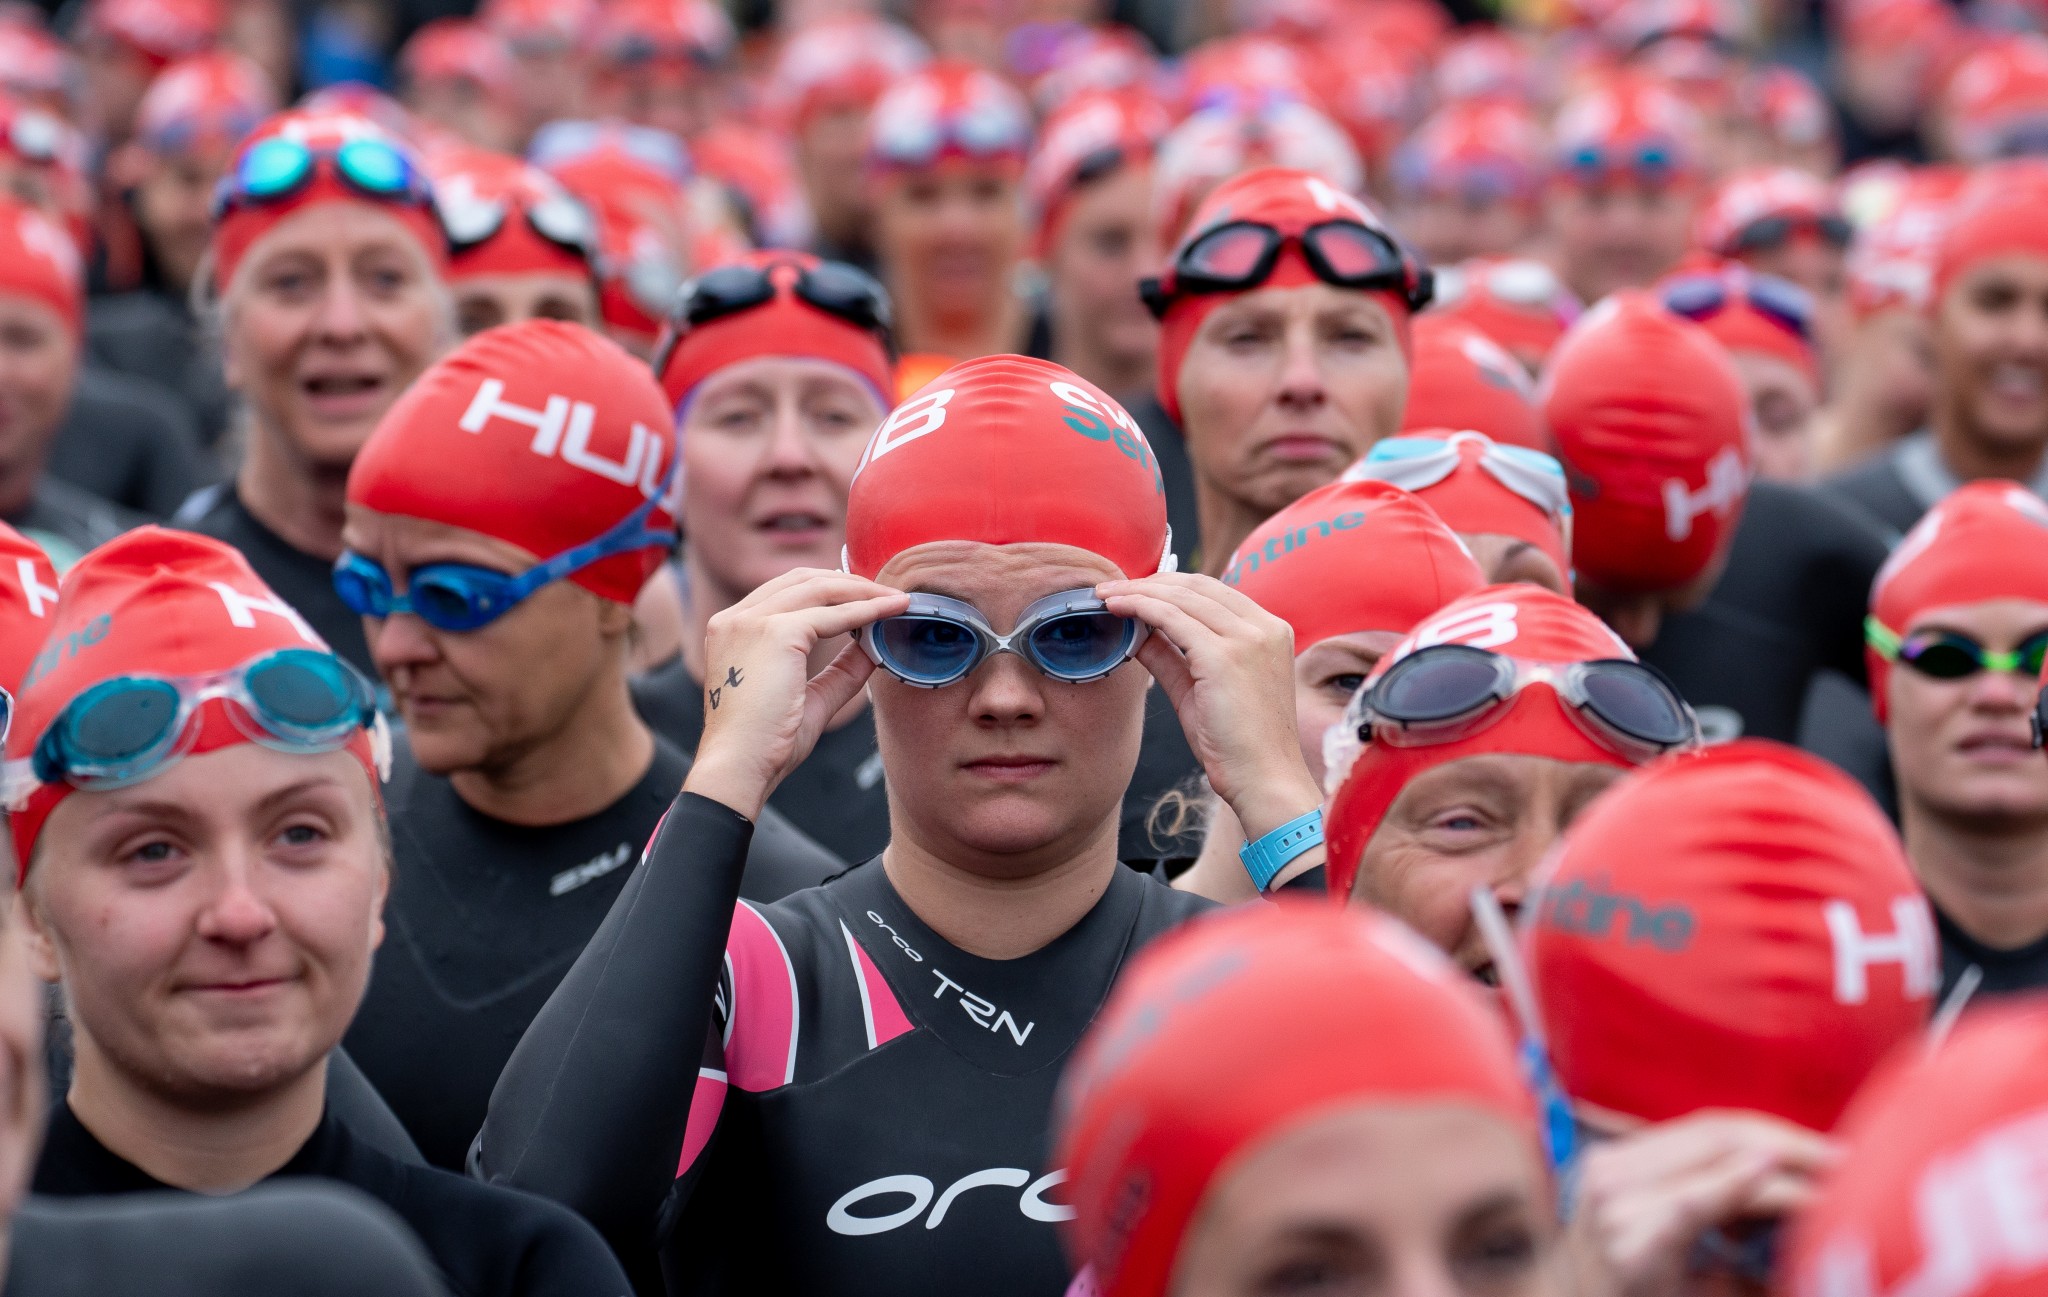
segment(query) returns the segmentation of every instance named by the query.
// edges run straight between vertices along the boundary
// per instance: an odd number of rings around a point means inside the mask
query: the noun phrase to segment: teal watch
[[[1323,812],[1317,808],[1272,830],[1255,841],[1248,842],[1239,850],[1240,859],[1258,890],[1263,894],[1277,875],[1296,859],[1324,842]]]

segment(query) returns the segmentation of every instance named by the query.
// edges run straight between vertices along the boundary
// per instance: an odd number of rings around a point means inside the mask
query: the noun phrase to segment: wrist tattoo
[[[708,695],[710,706],[715,712],[720,706],[722,692],[727,688],[738,688],[742,682],[742,673],[739,668],[729,667],[727,671],[724,683],[709,690]]]

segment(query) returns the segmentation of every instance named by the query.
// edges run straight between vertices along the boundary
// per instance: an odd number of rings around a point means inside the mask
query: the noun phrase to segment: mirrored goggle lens
[[[259,199],[274,197],[290,192],[305,180],[313,164],[311,153],[297,141],[281,138],[259,141],[245,152],[236,172],[236,187],[245,194]]]
[[[1403,271],[1399,254],[1384,237],[1364,226],[1350,223],[1334,223],[1317,227],[1306,236],[1332,272],[1346,281],[1365,281],[1398,275]]]
[[[179,714],[180,698],[177,689],[167,682],[148,680],[113,681],[85,695],[64,720],[63,733],[64,756],[67,766],[84,771],[114,766],[141,757],[167,740]]]
[[[980,638],[967,626],[945,618],[907,615],[882,620],[875,625],[875,640],[886,665],[896,674],[921,682],[941,682],[956,679],[971,669],[980,654]]]
[[[796,282],[798,295],[811,304],[861,327],[873,330],[886,330],[889,326],[889,307],[886,293],[876,281],[854,268],[834,263],[823,263],[803,273]]]
[[[279,730],[282,736],[320,736],[357,727],[366,703],[361,683],[333,655],[289,649],[275,654],[251,668],[245,678],[245,687],[264,727]]]
[[[1665,306],[1673,312],[1689,319],[1698,319],[1718,312],[1726,306],[1729,294],[1727,285],[1715,277],[1692,277],[1676,280],[1666,285],[1661,294]]]
[[[1129,619],[1103,612],[1080,612],[1054,617],[1034,628],[1028,640],[1035,663],[1048,675],[1058,678],[1079,679],[1102,675],[1120,664],[1135,632]]]
[[[1943,637],[1931,640],[1910,640],[1900,647],[1899,657],[1925,675],[1942,679],[1958,679],[1980,672],[1986,665],[1981,647],[1972,642],[1952,637]]]
[[[1661,747],[1674,747],[1689,741],[1694,730],[1676,696],[1647,670],[1633,663],[1594,663],[1587,666],[1581,679],[1587,706],[1598,718],[1625,735]]]
[[[718,318],[764,304],[773,298],[775,291],[772,281],[764,270],[750,266],[728,266],[711,270],[688,285],[679,313],[684,322],[694,327]]]
[[[1224,227],[1205,235],[1189,247],[1179,261],[1182,274],[1193,274],[1224,282],[1242,282],[1255,277],[1263,260],[1280,237],[1275,231],[1258,227],[1241,225]]]
[[[1375,712],[1402,723],[1425,723],[1445,721],[1465,714],[1499,696],[1500,676],[1499,660],[1484,651],[1455,648],[1421,651],[1390,670],[1376,687],[1371,701]]]
[[[403,155],[386,143],[374,140],[352,140],[342,145],[335,154],[336,167],[350,182],[369,193],[387,197],[395,197],[408,192],[412,177],[411,167]]]
[[[557,194],[536,202],[528,209],[527,216],[536,231],[554,243],[581,251],[588,255],[597,245],[597,232],[595,222],[588,208],[566,194]]]
[[[471,196],[453,199],[445,188],[439,195],[438,208],[443,227],[450,241],[459,248],[483,243],[495,235],[502,227],[506,212],[506,204],[502,201],[492,201]]]

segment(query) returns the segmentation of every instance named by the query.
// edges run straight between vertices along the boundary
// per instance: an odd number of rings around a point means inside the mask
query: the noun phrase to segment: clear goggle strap
[[[0,804],[7,812],[18,812],[26,808],[29,798],[42,784],[33,771],[33,758],[24,757],[6,761],[0,768]]]
[[[1551,1065],[1533,984],[1524,965],[1510,925],[1490,887],[1474,886],[1469,901],[1475,923],[1492,959],[1498,980],[1521,1029],[1517,1055],[1527,1083],[1538,1104],[1541,1133],[1552,1166],[1559,1176],[1561,1211],[1570,1204],[1569,1188],[1577,1150],[1576,1126],[1568,1100]]]
[[[1925,1051],[1931,1055],[1938,1050],[1952,1032],[1972,997],[1982,984],[1984,975],[1980,966],[1974,963],[1965,968],[1931,1020],[1925,1039]]]

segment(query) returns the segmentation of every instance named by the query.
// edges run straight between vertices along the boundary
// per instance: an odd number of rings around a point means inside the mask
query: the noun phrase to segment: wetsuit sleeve
[[[1867,689],[1867,666],[1864,650],[1863,622],[1872,585],[1889,551],[1884,534],[1865,518],[1822,493],[1808,496],[1816,516],[1815,552],[1805,575],[1802,605],[1810,611],[1809,629],[1816,637],[1816,648],[1822,663]]]
[[[676,1175],[696,1083],[714,1018],[714,999],[754,825],[718,802],[684,792],[674,803],[608,916],[522,1038],[495,1087],[471,1165],[479,1178],[535,1192],[571,1207],[595,1225],[622,1258],[646,1257],[654,1248],[657,1216]]]

